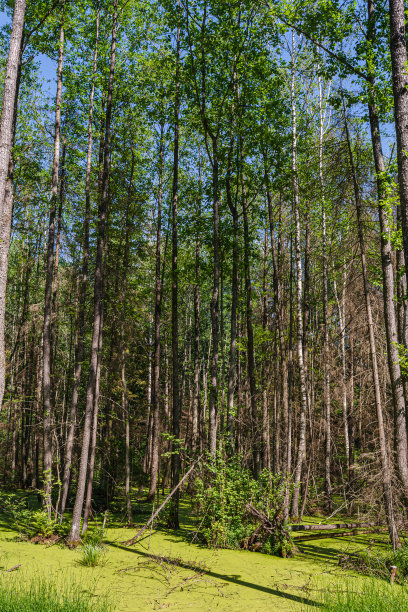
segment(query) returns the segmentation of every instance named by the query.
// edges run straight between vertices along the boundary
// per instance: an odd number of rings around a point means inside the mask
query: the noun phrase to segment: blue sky
[[[37,58],[40,63],[40,70],[44,80],[44,84],[50,93],[51,95],[55,89],[56,71],[56,62],[52,61],[49,57],[43,54],[39,54]],[[6,25],[10,25],[11,21],[8,15],[4,11],[0,11],[0,28]]]

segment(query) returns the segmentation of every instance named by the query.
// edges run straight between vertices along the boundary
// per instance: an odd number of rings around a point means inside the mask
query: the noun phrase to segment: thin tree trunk
[[[241,151],[241,162],[242,166],[241,170],[243,218],[244,232],[244,269],[245,277],[246,311],[247,343],[248,367],[248,373],[251,413],[252,429],[252,439],[253,471],[256,478],[260,471],[259,426],[258,422],[257,399],[257,392],[255,372],[254,341],[252,321],[253,317],[252,294],[250,264],[249,255],[250,246],[249,241],[249,229],[247,209],[247,202],[244,172],[244,166],[243,151]]]
[[[324,124],[322,90],[321,78],[319,75],[319,179],[321,195],[322,217],[322,244],[323,266],[323,316],[324,338],[323,354],[324,356],[324,394],[325,416],[326,431],[325,450],[325,490],[328,513],[332,512],[331,459],[331,401],[330,378],[330,354],[329,333],[328,310],[328,268],[327,245],[326,216],[326,206],[324,189],[323,170],[323,135]]]
[[[194,378],[193,401],[192,430],[192,447],[193,453],[198,452],[200,445],[199,424],[201,416],[201,401],[200,378],[200,246],[202,191],[201,164],[201,158],[200,156],[199,173],[199,194],[198,213],[196,237],[195,260],[195,275],[194,298]]]
[[[295,220],[295,248],[297,303],[297,346],[300,380],[300,390],[301,402],[299,424],[299,437],[294,479],[294,488],[292,500],[291,513],[296,518],[299,513],[299,502],[301,474],[306,451],[306,421],[307,399],[306,378],[304,362],[303,341],[303,315],[302,311],[303,285],[301,257],[301,246],[300,241],[301,237],[300,224],[299,199],[299,191],[297,165],[297,124],[295,100],[295,88],[294,31],[292,31],[292,67],[291,90],[292,118],[292,169],[293,191],[293,201]]]
[[[212,345],[213,349],[211,363],[209,408],[209,448],[212,455],[215,455],[217,447],[217,423],[218,401],[218,372],[219,350],[219,287],[220,271],[219,248],[219,205],[218,180],[219,176],[218,147],[218,136],[213,137],[213,183],[212,187],[213,193],[213,288],[210,306],[211,314],[212,340]]]
[[[49,518],[51,518],[52,461],[52,401],[51,396],[52,356],[52,290],[54,267],[54,252],[56,208],[58,193],[61,115],[62,91],[62,72],[64,49],[64,26],[61,22],[59,38],[59,54],[57,74],[57,88],[55,117],[54,154],[52,170],[52,183],[46,259],[46,273],[43,330],[43,400],[44,422],[43,440],[44,446],[44,502]]]
[[[90,203],[91,172],[93,137],[93,117],[95,86],[95,79],[97,68],[99,33],[99,21],[100,15],[98,6],[96,17],[96,29],[91,88],[88,115],[88,142],[86,162],[85,193],[85,208],[81,279],[78,318],[78,335],[75,358],[74,382],[69,417],[69,426],[65,449],[60,518],[62,520],[65,510],[69,487],[75,432],[77,410],[84,352],[85,319],[86,291],[88,274],[89,248]]]
[[[106,228],[106,220],[108,196],[110,157],[110,140],[114,75],[116,55],[117,5],[117,0],[114,0],[114,5],[109,80],[107,97],[104,146],[103,167],[100,204],[98,214],[99,219],[95,273],[94,300],[94,317],[89,376],[86,399],[85,417],[78,480],[78,484],[69,538],[69,542],[77,542],[79,538],[80,524],[84,499],[89,448],[90,444],[94,403],[94,395],[98,364],[100,339],[102,332],[103,294],[103,258]]]
[[[181,410],[179,392],[179,367],[178,344],[178,228],[178,212],[179,148],[179,127],[180,93],[180,27],[178,24],[177,28],[175,85],[176,83],[174,125],[174,145],[172,211],[172,335],[171,339],[172,349],[172,433],[173,437],[171,469],[172,483],[172,489],[178,485],[180,476],[180,460],[179,449]],[[173,498],[170,516],[169,526],[174,529],[179,529],[179,488]],[[178,0],[177,8],[180,12],[180,0]]]
[[[155,292],[154,336],[154,365],[152,383],[152,400],[153,422],[152,455],[150,478],[150,488],[148,496],[148,500],[153,500],[156,490],[158,481],[160,460],[159,454],[160,448],[160,363],[161,343],[160,339],[161,317],[161,304],[162,300],[161,293],[161,239],[163,175],[164,133],[164,125],[162,122],[160,136],[159,161],[158,209],[157,214],[156,249]]]
[[[370,293],[368,280],[365,245],[362,223],[362,206],[359,189],[350,140],[346,115],[344,110],[344,116],[346,132],[354,190],[357,219],[361,261],[363,277],[365,303],[366,309],[372,370],[377,420],[379,433],[380,455],[382,470],[382,476],[383,490],[387,523],[390,539],[394,548],[399,545],[399,540],[395,522],[393,504],[392,493],[391,470],[389,460],[384,423],[377,358],[375,343],[374,328]]]

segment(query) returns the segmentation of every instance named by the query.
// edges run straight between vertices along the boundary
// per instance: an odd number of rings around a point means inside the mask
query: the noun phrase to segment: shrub
[[[290,483],[281,475],[274,475],[265,470],[258,480],[254,479],[248,470],[242,467],[239,457],[225,459],[219,454],[214,458],[210,458],[204,467],[204,473],[195,483],[196,493],[194,499],[195,511],[198,517],[200,537],[207,545],[216,548],[250,548],[272,554],[289,555],[293,553],[293,543],[283,521],[283,505],[286,488]],[[274,526],[271,532],[263,529],[261,523],[248,509],[248,503]]]
[[[0,612],[108,612],[111,608],[107,602],[98,601],[88,592],[81,589],[80,585],[75,585],[60,587],[42,580],[37,580],[29,583],[15,579],[11,580],[4,577],[0,580]]]
[[[63,537],[68,535],[70,526],[68,522],[64,522],[60,524],[49,518],[47,513],[42,509],[34,509],[29,505],[27,497],[24,497],[11,493],[0,491],[0,505],[2,512],[10,518],[12,524],[19,532],[21,536],[27,536],[31,539],[37,536],[45,539],[50,537],[54,534]]]

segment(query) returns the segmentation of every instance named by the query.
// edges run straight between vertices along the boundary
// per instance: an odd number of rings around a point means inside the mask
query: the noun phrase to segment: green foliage
[[[196,493],[194,499],[195,509],[198,519],[200,536],[208,546],[216,548],[252,548],[266,553],[286,556],[293,553],[293,544],[283,521],[283,505],[286,488],[291,486],[287,479],[281,475],[274,475],[264,469],[258,481],[254,479],[248,470],[242,467],[240,457],[225,459],[219,452],[216,457],[208,460],[202,477],[196,480]],[[275,526],[273,533],[263,533],[247,508],[248,504],[268,518]]]
[[[48,538],[55,534],[64,538],[69,532],[69,524],[67,521],[60,524],[49,518],[47,513],[42,509],[33,509],[29,504],[27,497],[22,497],[16,494],[0,491],[0,505],[4,513],[11,518],[11,523],[19,532],[21,536],[26,536],[31,539],[37,536],[41,538]]]
[[[98,526],[91,530],[88,529],[82,538],[82,542],[85,544],[90,544],[94,546],[98,546],[102,548],[103,546],[103,539],[105,531],[102,526]]]
[[[107,612],[112,608],[106,603],[100,603],[94,600],[91,594],[86,591],[81,589],[79,585],[66,584],[63,588],[58,587],[53,583],[49,583],[38,579],[27,584],[27,581],[9,580],[4,577],[0,581],[0,612],[103,612]]]

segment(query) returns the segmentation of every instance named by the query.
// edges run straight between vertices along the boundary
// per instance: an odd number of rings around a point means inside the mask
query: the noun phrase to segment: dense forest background
[[[408,493],[407,419],[408,385],[408,319],[406,258],[408,254],[408,77],[403,0],[380,2],[209,0],[35,0],[1,4],[8,17],[1,33],[3,102],[0,129],[0,470],[4,486],[41,490],[45,512],[57,522],[72,509],[70,541],[77,542],[92,513],[117,505],[132,525],[132,499],[143,494],[152,500],[159,488],[175,487],[191,462],[207,452],[223,461],[234,456],[257,480],[265,470],[284,479],[283,518],[300,518],[306,513],[363,512],[386,522],[393,545],[398,545],[398,528],[406,519],[405,503]],[[52,94],[44,81],[40,60],[46,56],[56,68]],[[169,526],[178,527],[178,489],[168,517]]]

